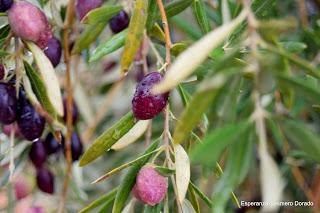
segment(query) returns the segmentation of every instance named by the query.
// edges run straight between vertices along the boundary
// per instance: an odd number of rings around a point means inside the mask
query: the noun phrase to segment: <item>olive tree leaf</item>
[[[307,154],[311,158],[319,163],[320,163],[320,138],[318,134],[314,131],[307,127],[304,123],[292,120],[287,119],[283,121],[281,121],[282,127],[287,138],[291,141]]]
[[[172,45],[170,50],[173,55],[176,56],[177,56],[188,48],[188,44],[180,42],[178,43],[176,43]]]
[[[192,187],[189,187],[188,190],[188,200],[190,200],[190,202],[192,205],[196,213],[201,213],[199,201],[196,195],[196,193]]]
[[[96,183],[100,182],[117,173],[124,169],[125,169],[131,166],[136,164],[137,163],[141,162],[141,160],[145,159],[150,157],[150,155],[154,154],[159,151],[158,149],[143,155],[137,158],[136,159],[122,165],[113,169],[105,174],[94,181],[92,182],[93,184]]]
[[[136,0],[133,12],[128,29],[127,39],[126,40],[123,53],[121,60],[121,69],[122,73],[126,73],[128,70],[133,60],[136,53],[140,46],[143,36],[143,34],[147,18],[148,0]]]
[[[64,113],[63,108],[62,97],[58,78],[53,67],[51,62],[50,61],[40,48],[35,44],[31,42],[26,42],[27,45],[29,49],[33,54],[34,59],[36,64],[38,68],[39,75],[41,79],[44,84],[47,94],[47,96],[52,107],[59,116],[63,116]]]
[[[154,206],[146,205],[145,204],[144,209],[143,213],[159,213],[163,212],[161,211],[163,207],[162,203],[160,203]]]
[[[154,24],[157,20],[158,10],[157,0],[150,0],[149,3],[148,11],[148,15],[146,23],[146,28],[148,32],[151,30],[154,25]]]
[[[192,4],[193,0],[175,0],[177,1],[172,1],[169,3],[165,5],[165,8],[166,14],[168,18],[172,17],[180,13],[190,6]],[[158,16],[158,19],[161,19],[160,13]]]
[[[282,176],[277,164],[276,163],[270,155],[265,144],[260,141],[259,146],[260,168],[260,178],[262,193],[262,202],[269,203],[278,203],[283,200],[282,199],[282,195],[284,187],[284,181],[282,178]],[[279,206],[275,205],[265,205],[267,206],[263,206],[262,211],[265,212],[277,212],[279,208]]]
[[[148,162],[152,155],[151,154],[148,158],[140,159],[142,160],[133,166],[131,168],[126,175],[122,181],[118,189],[113,208],[112,213],[121,213],[121,212],[124,207],[131,190],[133,187],[135,183],[136,177],[137,174],[144,165]],[[156,150],[160,141],[161,140],[155,140],[157,141],[153,142],[143,154],[144,155],[145,155]]]
[[[99,22],[99,23],[91,25],[87,25],[86,27],[79,37],[75,42],[74,46],[72,50],[72,54],[77,54],[81,52],[84,49],[88,48],[90,45],[90,44],[94,42],[104,29],[107,24],[107,22]]]
[[[254,139],[252,131],[251,132],[252,128],[246,131],[242,136],[240,141],[235,141],[230,147],[227,163],[225,168],[225,172],[223,173],[216,186],[213,196],[213,211],[218,212],[223,212],[226,204],[228,200],[232,194],[232,190],[236,188],[245,178],[249,170],[253,157],[253,148],[254,142],[253,144]]]
[[[80,213],[85,213],[89,212],[98,207],[102,205],[107,203],[111,203],[115,198],[118,188],[115,188],[104,195],[95,200],[88,205],[79,212]]]
[[[163,176],[169,177],[170,176],[174,174],[175,174],[175,170],[173,169],[171,169],[166,167],[160,166],[156,166],[153,168]]]
[[[214,88],[206,89],[198,89],[185,109],[181,115],[174,131],[173,137],[174,143],[181,143],[190,133],[196,126],[199,121],[200,120],[212,101],[213,101],[226,81],[226,77],[223,75],[218,75],[209,80],[210,84]],[[199,86],[207,84],[205,82]]]
[[[204,138],[203,143],[196,146],[192,151],[190,156],[192,161],[196,163],[201,163],[201,164],[209,167],[213,167],[216,163],[220,155],[225,148],[232,142],[239,138],[240,135],[250,127],[250,122],[246,121],[242,121],[234,124],[230,124],[216,129],[210,133]]]
[[[147,129],[148,125],[150,124],[150,120],[140,120],[122,137],[110,148],[114,150],[119,150],[124,148],[136,141],[136,140],[142,136]]]
[[[211,31],[211,28],[210,23],[205,10],[205,3],[202,1],[204,0],[194,0],[192,6],[193,12],[196,18],[198,24],[203,33],[205,33],[205,34]]]
[[[320,101],[320,93],[318,89],[312,85],[307,81],[300,78],[293,77],[287,76],[289,75],[277,74],[276,76],[278,81],[280,85],[284,85],[292,88],[296,90],[297,93],[299,93],[310,100],[314,102],[319,103]]]
[[[188,155],[182,146],[178,144],[174,144],[175,162],[176,177],[177,195],[178,199],[181,204],[182,204],[185,198],[188,188],[190,180],[190,161]]]
[[[197,186],[190,181],[190,188],[192,188],[197,195],[205,202],[207,206],[211,208],[213,204],[212,203],[212,202],[209,197],[204,194]]]
[[[201,64],[208,56],[212,50],[220,45],[236,28],[245,18],[247,16],[247,12],[243,11],[238,17],[229,23],[222,26],[209,33],[201,39],[195,43],[185,51],[179,55],[175,61],[169,69],[166,74],[163,81],[153,87],[153,92],[157,94],[166,92],[172,89],[176,86],[193,72],[195,68]]]
[[[103,43],[98,46],[93,52],[90,57],[89,62],[92,62],[100,60],[103,57],[119,49],[124,46],[126,37],[127,35],[127,30],[124,30],[114,35]]]
[[[182,204],[182,212],[185,213],[196,213],[196,212],[189,200],[185,199]]]
[[[33,105],[36,106],[41,104],[48,113],[56,120],[57,120],[57,113],[51,103],[49,97],[49,95],[44,83],[41,78],[39,74],[25,61],[24,62],[24,66],[28,77],[27,79],[25,75],[23,78],[23,81],[28,98]]]
[[[283,46],[285,50],[286,50],[292,53],[299,53],[306,49],[307,47],[307,45],[305,43],[293,41],[287,41],[283,42],[279,42],[281,43],[281,46]]]
[[[296,55],[289,52],[264,43],[263,45],[262,45],[264,49],[268,51],[279,55],[287,59],[292,63],[299,67],[303,70],[308,74],[318,79],[320,78],[320,71],[319,69],[315,67],[306,60]]]
[[[179,16],[174,16],[176,17],[172,17],[170,20],[173,24],[193,40],[197,40],[201,38],[202,34],[200,30],[196,29],[191,23],[186,22],[183,18]]]
[[[80,166],[84,166],[91,162],[100,156],[107,151],[124,135],[134,126],[135,122],[132,112],[129,112],[116,123],[97,138],[89,148],[82,156],[79,164]]]
[[[113,5],[107,4],[100,7],[94,9],[87,13],[83,19],[81,21],[82,23],[87,24],[93,25],[102,22],[106,22],[111,18],[122,10],[122,6],[120,5]]]

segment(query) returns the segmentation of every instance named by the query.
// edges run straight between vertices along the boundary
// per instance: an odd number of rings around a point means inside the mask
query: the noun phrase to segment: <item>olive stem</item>
[[[58,211],[60,213],[62,213],[64,210],[67,194],[69,183],[70,178],[72,171],[72,164],[71,141],[71,137],[73,129],[72,111],[73,103],[73,96],[72,98],[73,91],[71,79],[70,62],[70,54],[68,38],[69,36],[69,29],[71,28],[74,16],[73,5],[74,7],[74,0],[69,0],[67,8],[67,13],[66,18],[65,27],[63,31],[64,53],[64,61],[66,65],[66,79],[67,101],[67,107],[66,105],[67,111],[67,131],[65,144],[66,148],[66,157],[67,161],[66,172],[64,179],[63,185],[63,189],[59,206]]]
[[[157,2],[160,12],[162,20],[162,22],[165,34],[166,48],[166,64],[167,64],[166,68],[170,66],[171,62],[171,56],[170,49],[172,45],[171,41],[170,32],[170,31],[166,14],[164,6],[162,0],[157,0]],[[169,140],[170,130],[169,126],[170,110],[169,104],[167,104],[167,105],[164,109],[165,118],[164,125],[163,139],[166,147],[166,156],[169,161],[167,162],[173,162],[171,161],[170,152],[170,145]],[[171,180],[173,185],[175,195],[177,196],[177,187],[175,181],[174,176],[171,176]],[[180,202],[176,199],[177,204],[179,213],[182,212],[182,207]],[[169,165],[169,169],[171,167],[170,163]]]

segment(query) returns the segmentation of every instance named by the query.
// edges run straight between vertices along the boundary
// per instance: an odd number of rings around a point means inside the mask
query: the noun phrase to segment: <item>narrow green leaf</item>
[[[172,54],[175,56],[177,56],[181,53],[188,48],[188,44],[180,42],[181,43],[176,43],[172,45],[171,49],[170,49]]]
[[[192,4],[193,0],[175,0],[177,1],[172,1],[169,3],[165,5],[165,9],[167,17],[169,18],[174,16],[182,12]],[[159,20],[161,17],[159,13],[159,15]]]
[[[286,50],[292,53],[299,53],[306,49],[307,47],[307,45],[305,43],[293,41],[289,41],[285,42],[281,42],[281,44],[284,48]]]
[[[225,41],[226,37],[228,37],[247,16],[247,11],[244,9],[238,17],[227,24],[221,26],[212,31],[196,42],[190,46],[190,47],[177,57],[175,61],[166,73],[163,80],[152,89],[152,93],[158,94],[169,91],[175,87],[181,82],[192,74],[195,69],[208,58],[208,56],[211,52]]]
[[[115,124],[107,130],[100,136],[96,139],[86,152],[83,155],[80,160],[79,164],[81,167],[86,165],[94,160],[109,150],[112,146],[114,144],[133,127],[135,123],[134,118],[134,117],[131,111],[123,117]]]
[[[196,213],[196,212],[193,207],[189,200],[185,199],[183,203],[182,204],[182,212],[185,213]]]
[[[284,132],[287,138],[294,143],[302,150],[308,154],[308,156],[319,163],[320,163],[320,136],[314,131],[307,127],[304,123],[292,120],[288,120],[281,121]]]
[[[193,12],[195,17],[196,17],[197,22],[200,27],[200,28],[204,34],[205,34],[211,31],[211,28],[210,23],[205,10],[205,6],[203,1],[201,0],[194,0],[194,1],[192,5]]]
[[[81,210],[80,211],[79,213],[85,213],[89,212],[94,209],[104,204],[112,202],[115,198],[118,188],[115,188],[104,195],[95,200],[87,206]]]
[[[100,60],[103,57],[117,50],[122,47],[125,43],[125,41],[127,34],[127,30],[123,30],[125,31],[121,31],[121,32],[114,35],[103,43],[98,46],[93,52],[90,57],[89,62],[92,62]]]
[[[176,16],[171,18],[171,22],[181,30],[185,33],[193,40],[197,40],[201,38],[201,31],[193,26],[189,23],[185,21],[182,17],[178,16]]]
[[[213,131],[206,136],[202,144],[196,146],[191,153],[191,160],[196,163],[200,163],[206,166],[213,167],[218,159],[221,153],[229,144],[238,139],[241,135],[251,124],[247,121],[242,121],[234,124],[225,125],[224,127],[218,128]]]
[[[292,77],[290,77],[286,75],[276,75],[278,82],[279,80],[280,85],[285,85],[292,88],[296,90],[297,93],[299,93],[305,97],[309,98],[312,101],[316,103],[319,103],[320,101],[320,90],[315,87],[307,81],[300,78]]]
[[[34,59],[38,69],[37,70],[42,81],[43,82],[47,92],[49,101],[57,114],[62,117],[64,113],[63,107],[62,96],[58,77],[57,76],[55,70],[50,61],[44,53],[38,46],[31,42],[25,42],[27,45],[29,49],[33,54]]]
[[[215,87],[214,88],[207,90],[198,90],[193,96],[190,102],[185,109],[180,117],[173,134],[173,139],[175,143],[181,143],[190,133],[196,126],[201,118],[208,108],[210,104],[215,98],[219,92],[221,87],[223,86],[226,80],[225,78],[218,78],[220,77],[216,78],[216,82],[211,82],[215,84],[209,84]],[[202,83],[200,86],[203,85]]]
[[[213,204],[212,203],[212,202],[208,196],[207,196],[194,184],[190,181],[190,187],[191,185],[190,189],[191,187],[198,195],[207,205],[207,206],[211,208]]]
[[[144,209],[143,213],[159,213],[163,212],[161,211],[163,206],[162,203],[160,203],[154,206],[146,205],[145,204]]]
[[[97,183],[102,181],[116,173],[119,172],[124,169],[136,164],[137,163],[142,162],[140,161],[150,157],[150,155],[154,154],[159,151],[158,149],[143,155],[137,158],[136,159],[122,165],[108,172],[107,173],[91,183]]]
[[[148,162],[151,157],[150,155],[149,157],[142,160],[131,168],[122,181],[117,192],[116,198],[114,204],[112,212],[115,213],[121,213],[121,212],[125,205],[127,199],[133,186],[134,186],[136,177],[137,174],[144,165]],[[149,146],[147,150],[143,153],[143,155],[147,154],[156,150],[160,141],[159,139],[158,139]]]
[[[54,109],[49,99],[49,95],[46,89],[45,85],[40,76],[26,61],[24,61],[24,65],[26,72],[26,73],[31,84],[32,90],[35,94],[37,98],[46,111],[54,118],[56,118],[57,114]]]
[[[148,35],[152,38],[154,38],[164,43],[165,43],[165,34],[161,28],[157,22],[156,25],[155,23],[149,32]]]
[[[225,171],[219,181],[215,189],[213,197],[213,211],[218,212],[224,211],[225,206],[228,200],[232,194],[232,190],[242,183],[246,176],[249,170],[253,157],[253,135],[251,131],[246,131],[246,134],[244,134],[244,137],[237,137],[243,139],[239,141],[235,141],[230,148],[230,153],[228,156],[228,158]]]
[[[275,6],[276,0],[253,0],[253,1],[251,5],[252,10],[257,18],[259,19],[261,18],[265,18],[269,16],[271,9]],[[238,28],[230,37],[229,40],[231,44],[232,41],[232,43],[238,39],[241,38],[241,34],[245,31],[247,24],[245,20]],[[242,7],[240,5],[242,4],[239,4],[239,6],[237,11],[235,14],[237,15],[240,11]]]
[[[190,202],[192,205],[196,213],[200,213],[201,212],[200,207],[199,201],[198,200],[196,196],[195,190],[191,187],[188,187],[188,198],[190,201]]]
[[[128,72],[128,70],[133,60],[135,55],[139,48],[143,37],[143,34],[147,18],[148,0],[138,0],[135,2],[135,6],[133,12],[128,29],[128,33],[124,48],[123,54],[121,60],[121,72],[124,73]]]
[[[107,24],[107,22],[99,22],[101,23],[86,26],[85,30],[84,30],[76,41],[72,50],[72,54],[76,54],[80,53],[83,49],[85,49],[89,47],[91,43],[93,43],[101,33]]]
[[[174,169],[166,168],[168,167],[159,166],[155,166],[155,170],[157,170],[157,172],[158,172],[162,175],[168,177],[174,174],[175,174],[175,170]]]
[[[9,35],[10,31],[11,30],[10,25],[7,25],[3,26],[0,30],[0,39],[4,39],[5,38]]]
[[[148,15],[146,24],[146,28],[148,32],[150,31],[156,22],[157,20],[158,9],[157,0],[150,0],[149,3],[148,11]]]
[[[286,51],[280,50],[280,49],[270,45],[263,45],[263,48],[268,51],[279,55],[288,59],[288,60],[301,68],[306,71],[306,73],[318,79],[320,78],[320,70],[311,65],[308,61],[298,56]]]
[[[110,5],[108,4],[92,10],[82,19],[82,21],[83,23],[92,25],[97,24],[101,22],[106,22],[111,18],[122,10],[122,6],[120,5]]]

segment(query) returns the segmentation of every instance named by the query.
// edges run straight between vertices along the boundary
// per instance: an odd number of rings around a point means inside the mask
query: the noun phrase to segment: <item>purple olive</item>
[[[169,95],[169,93],[167,93],[156,95],[151,94],[151,90],[152,86],[160,82],[162,78],[161,74],[157,72],[152,72],[144,76],[144,77],[138,84],[132,102],[132,108],[134,115],[137,119],[144,120],[152,119],[153,118],[157,115],[163,110],[167,103]]]
[[[53,194],[54,192],[54,177],[52,173],[47,169],[43,167],[37,169],[37,177],[36,175],[37,184],[38,188],[42,191],[49,194]]]
[[[20,131],[23,136],[28,140],[32,141],[41,137],[42,134],[45,126],[45,119],[39,114],[28,100],[23,92],[20,92],[18,108],[17,123]]]
[[[130,19],[129,18],[128,14],[123,10],[116,15],[111,18],[109,22],[110,24],[110,28],[113,33],[118,33],[122,31],[123,30],[128,27]]]
[[[44,141],[38,140],[34,142],[33,142],[31,146],[30,152],[29,153],[29,157],[30,159],[33,163],[35,167],[40,168],[45,162],[47,158],[47,154],[45,146],[43,142]]]
[[[13,0],[0,0],[0,12],[5,12],[9,9],[10,9],[13,3]]]
[[[0,122],[3,124],[9,124],[13,123],[16,119],[17,103],[16,92],[15,87],[10,84],[6,83],[0,83]]]
[[[48,42],[46,49],[44,51],[45,54],[51,62],[54,67],[55,67],[60,63],[62,52],[61,42],[56,38],[54,37],[52,37]]]

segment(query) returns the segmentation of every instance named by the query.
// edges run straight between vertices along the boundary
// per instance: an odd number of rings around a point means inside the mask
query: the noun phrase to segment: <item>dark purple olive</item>
[[[166,105],[168,100],[169,93],[167,93],[156,95],[151,94],[151,90],[152,86],[161,81],[162,77],[162,75],[158,72],[152,72],[144,76],[144,77],[138,84],[132,102],[132,108],[134,115],[137,119],[144,120],[152,119],[153,118],[161,112]]]
[[[44,51],[45,54],[51,62],[54,67],[55,67],[60,63],[62,52],[61,43],[57,38],[53,37],[48,41],[48,44],[45,50]]]
[[[47,158],[47,154],[45,146],[42,140],[38,140],[34,142],[33,142],[31,146],[30,152],[29,153],[29,157],[32,162],[33,162],[34,166],[38,168],[42,167],[42,166],[45,162]]]
[[[52,133],[49,133],[46,138],[44,142],[47,153],[48,154],[52,154],[56,153],[61,150],[61,145],[57,142]]]
[[[72,159],[73,161],[77,161],[81,156],[83,153],[83,146],[80,138],[78,134],[76,133],[72,133],[71,140],[71,145]],[[64,140],[63,139],[64,155],[66,150],[66,149]]]
[[[36,175],[37,184],[38,188],[42,191],[49,194],[53,194],[54,192],[54,177],[52,173],[47,169],[43,167],[37,169],[37,177]]]
[[[0,83],[0,122],[3,124],[9,124],[13,123],[16,119],[17,103],[16,92],[15,87],[10,84],[6,83]]]
[[[72,121],[74,125],[77,122],[78,118],[78,109],[74,101],[73,100],[72,109]],[[64,111],[64,115],[63,119],[66,123],[67,121],[67,99],[65,98],[63,99]]]
[[[26,139],[32,141],[41,137],[42,134],[45,126],[45,120],[35,109],[27,99],[24,94],[23,92],[20,92],[18,108],[17,123],[21,133]]]
[[[9,9],[10,9],[13,3],[13,0],[0,0],[0,12],[5,12]]]
[[[5,75],[5,69],[3,64],[0,64],[0,80],[3,80]]]
[[[122,31],[123,30],[128,27],[130,19],[129,18],[128,14],[124,11],[122,10],[116,15],[111,18],[109,22],[110,24],[110,28],[113,33],[118,33]]]

